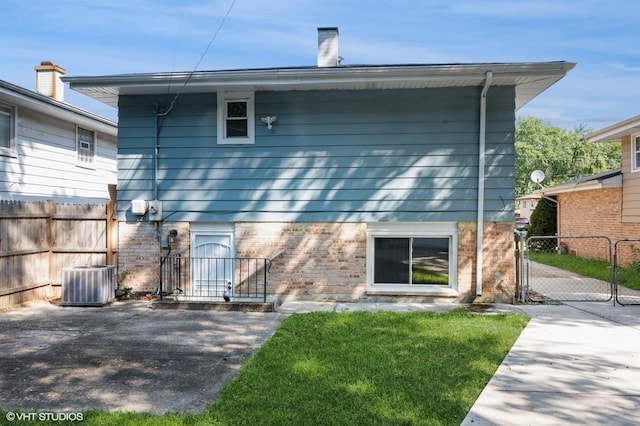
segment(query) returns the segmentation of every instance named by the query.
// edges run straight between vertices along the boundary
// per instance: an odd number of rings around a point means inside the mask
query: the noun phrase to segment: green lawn
[[[92,425],[343,425],[459,425],[466,414],[529,320],[521,315],[482,315],[458,309],[446,313],[426,312],[403,313],[381,312],[377,313],[365,312],[295,314],[287,318],[255,355],[244,363],[237,377],[225,386],[214,403],[202,413],[195,415],[170,414],[162,416],[144,414],[85,411],[83,424]]]
[[[555,252],[530,252],[529,255],[530,260],[567,270],[586,276],[606,281],[610,281],[611,269],[608,262],[600,260],[591,259],[568,255]],[[619,267],[617,279],[618,284],[631,289],[640,290],[640,271],[631,267]]]

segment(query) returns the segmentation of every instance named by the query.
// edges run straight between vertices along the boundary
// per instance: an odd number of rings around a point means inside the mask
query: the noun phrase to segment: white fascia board
[[[110,135],[115,137],[117,133],[117,124],[107,119],[76,107],[53,100],[44,101],[28,95],[0,87],[0,102],[4,102],[18,107],[32,110],[67,122],[76,124],[97,131],[101,133]]]
[[[640,131],[640,115],[639,115],[599,130],[592,132],[586,135],[586,139],[591,142],[619,142],[624,136],[636,133]]]
[[[601,180],[590,181],[577,184],[569,184],[543,190],[543,195],[557,195],[565,193],[611,188],[622,187],[622,175],[618,175]]]
[[[248,90],[261,91],[342,89],[353,90],[373,88],[467,87],[483,85],[487,71],[492,71],[496,85],[529,85],[529,91],[523,98],[521,105],[536,96],[565,75],[576,64],[564,62],[501,64],[497,63],[475,64],[359,66],[323,68],[285,68],[218,71],[113,75],[109,76],[63,77],[63,81],[69,83],[70,88],[113,106],[117,106],[118,95],[136,95],[181,92],[185,93]]]

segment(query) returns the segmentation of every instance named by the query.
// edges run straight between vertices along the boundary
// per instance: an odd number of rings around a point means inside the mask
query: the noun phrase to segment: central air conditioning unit
[[[90,266],[75,266],[62,269],[62,293],[61,306],[103,306],[115,300],[115,294],[117,283],[117,267],[114,265],[94,265]]]

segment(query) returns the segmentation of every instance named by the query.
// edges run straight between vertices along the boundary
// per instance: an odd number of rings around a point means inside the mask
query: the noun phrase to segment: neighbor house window
[[[14,131],[15,125],[15,108],[0,105],[0,155],[13,155],[15,151],[15,145],[14,141],[15,137]]]
[[[368,229],[367,256],[367,287],[369,291],[378,291],[390,293],[416,292],[421,293],[438,292],[454,294],[457,281],[457,224],[440,223],[430,224],[420,224],[369,224]]]
[[[636,171],[640,169],[640,134],[636,134],[631,136],[632,161],[632,170]]]
[[[95,137],[95,132],[77,126],[76,136],[77,146],[77,160],[79,165],[93,166],[95,159],[96,148]]]
[[[217,108],[218,112],[217,127],[218,144],[254,144],[255,125],[254,102],[254,95],[251,91],[246,93],[218,93],[218,97]]]

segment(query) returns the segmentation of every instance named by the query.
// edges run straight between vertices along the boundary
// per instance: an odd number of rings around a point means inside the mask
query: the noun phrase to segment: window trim
[[[76,125],[76,166],[91,169],[95,169],[96,158],[98,145],[97,138],[97,132],[88,128]],[[80,155],[80,130],[84,131],[89,132],[93,135],[93,150],[90,162],[81,160]]]
[[[631,141],[630,145],[631,153],[631,167],[630,172],[640,172],[640,164],[637,164],[637,154],[640,153],[640,147],[638,143],[640,140],[640,133],[630,135]]]
[[[222,145],[248,145],[255,144],[255,96],[254,92],[217,92],[217,144]],[[227,104],[231,102],[236,102],[239,101],[245,101],[247,104],[247,137],[226,137],[227,119]]]
[[[18,122],[17,115],[17,107],[8,104],[0,103],[0,109],[7,111],[9,115],[9,128],[10,132],[9,137],[9,147],[0,146],[0,155],[4,156],[13,157],[17,157],[16,148],[17,122]]]
[[[458,230],[457,223],[451,222],[436,222],[432,223],[373,223],[367,224],[366,267],[366,288],[367,294],[383,294],[406,295],[410,294],[456,296],[458,295],[457,286],[458,279],[457,272],[458,250]],[[377,284],[373,282],[374,275],[375,241],[377,237],[415,238],[449,238],[449,282],[448,286],[423,284]]]

